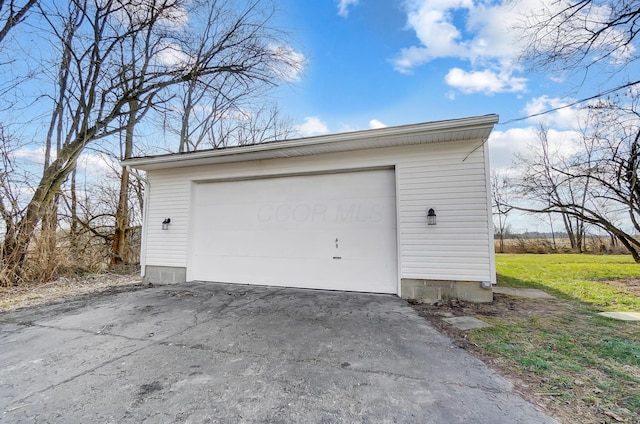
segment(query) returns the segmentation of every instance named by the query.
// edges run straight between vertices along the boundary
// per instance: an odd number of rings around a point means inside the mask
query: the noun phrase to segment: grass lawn
[[[498,285],[507,286],[540,288],[556,296],[556,300],[527,300],[522,312],[480,317],[495,327],[470,331],[467,336],[494,364],[525,382],[530,393],[564,422],[613,423],[617,422],[640,423],[640,323],[618,321],[596,315],[601,311],[640,311],[640,298],[638,292],[640,277],[640,264],[635,264],[630,257],[621,256],[569,255],[497,255]]]
[[[529,287],[542,289],[558,297],[579,300],[591,305],[600,307],[602,311],[610,311],[627,310],[640,312],[640,296],[635,295],[631,292],[615,287],[616,280],[631,279],[640,280],[640,264],[636,264],[630,256],[580,255],[570,254],[532,255],[520,255],[500,254],[495,256],[499,285],[518,287]]]

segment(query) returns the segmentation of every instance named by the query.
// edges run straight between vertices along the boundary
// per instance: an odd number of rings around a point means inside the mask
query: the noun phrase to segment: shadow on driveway
[[[512,385],[442,335],[396,296],[194,282],[106,295],[96,295],[81,303],[41,307],[0,315],[0,422],[87,422],[352,423],[555,423],[513,392]]]

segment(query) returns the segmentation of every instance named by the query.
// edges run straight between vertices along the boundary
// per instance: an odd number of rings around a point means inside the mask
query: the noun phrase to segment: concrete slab
[[[460,317],[443,318],[444,321],[457,328],[461,330],[467,331],[468,330],[489,327],[493,326],[492,325],[474,317],[466,316],[458,316]]]
[[[556,423],[514,392],[512,385],[433,328],[402,300],[394,296],[219,284],[194,282],[108,295],[96,295],[85,301],[0,314],[0,422],[137,422],[312,423],[392,422],[413,423],[471,422],[478,423]]]
[[[600,312],[599,315],[619,320],[626,321],[640,321],[640,312]]]
[[[544,291],[539,289],[529,288],[503,287],[497,286],[493,286],[493,293],[497,293],[502,294],[519,297],[529,298],[536,299],[554,299],[555,297]]]

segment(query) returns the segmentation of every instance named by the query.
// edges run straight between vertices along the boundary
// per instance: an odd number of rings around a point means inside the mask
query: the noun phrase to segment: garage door
[[[365,171],[315,175],[306,175],[225,182],[199,183],[195,185],[188,273],[188,278],[194,280],[385,293],[397,293],[397,283],[395,178],[393,170]]]

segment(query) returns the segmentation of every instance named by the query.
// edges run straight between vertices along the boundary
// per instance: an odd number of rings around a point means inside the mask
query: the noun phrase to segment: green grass
[[[640,266],[627,257],[583,255],[497,255],[498,285],[539,288],[557,296],[555,300],[527,300],[523,306],[536,314],[517,313],[483,317],[495,327],[470,331],[467,336],[506,370],[516,373],[532,387],[532,391],[548,397],[549,401],[569,411],[563,418],[571,422],[616,422],[605,411],[610,411],[632,423],[640,422],[640,323],[618,321],[596,315],[598,311],[607,310],[640,311],[640,298],[629,291],[617,289],[601,281],[620,279],[640,279]],[[593,415],[569,418],[573,412]]]
[[[608,311],[640,311],[640,297],[634,295],[611,286],[601,281],[632,278],[640,279],[640,264],[636,264],[629,256],[582,255],[568,254],[538,255],[510,255],[502,254],[496,256],[496,266],[500,285],[519,287],[541,288],[559,297],[576,299]]]

